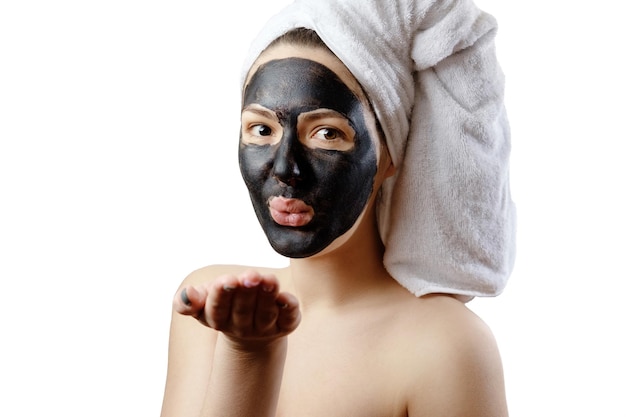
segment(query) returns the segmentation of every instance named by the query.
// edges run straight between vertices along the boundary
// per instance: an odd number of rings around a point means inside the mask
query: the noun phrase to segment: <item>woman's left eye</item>
[[[342,136],[340,132],[335,129],[329,128],[323,128],[318,130],[314,133],[312,137],[317,139],[329,141],[334,140],[340,139]]]

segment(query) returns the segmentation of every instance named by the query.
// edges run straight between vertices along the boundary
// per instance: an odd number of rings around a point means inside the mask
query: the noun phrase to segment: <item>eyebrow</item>
[[[314,121],[326,118],[340,118],[349,121],[349,118],[344,114],[334,110],[325,108],[323,108],[301,113],[298,117],[307,121]],[[241,112],[250,112],[268,118],[275,120],[278,120],[278,116],[275,112],[257,104],[252,104],[243,108]]]
[[[242,113],[245,112],[249,112],[257,114],[261,116],[275,120],[278,120],[276,113],[270,110],[258,105],[253,104],[247,106],[242,109]]]
[[[335,110],[322,108],[323,109],[317,109],[312,111],[301,113],[299,116],[308,121],[313,121],[325,118],[339,118],[349,120],[347,116]]]

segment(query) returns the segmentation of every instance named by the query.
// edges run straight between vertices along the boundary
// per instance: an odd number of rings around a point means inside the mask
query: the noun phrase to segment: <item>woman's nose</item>
[[[273,176],[279,181],[289,186],[294,186],[302,179],[301,160],[302,146],[298,139],[296,129],[285,128],[283,135],[276,151],[273,168]]]

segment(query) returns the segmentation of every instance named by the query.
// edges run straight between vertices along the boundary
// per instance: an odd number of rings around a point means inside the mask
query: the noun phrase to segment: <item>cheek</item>
[[[353,202],[354,208],[359,207],[359,212],[363,209],[373,190],[374,180],[378,168],[377,163],[376,151],[369,137],[365,137],[358,149],[358,151],[353,154],[346,160],[342,170],[344,176],[343,180],[346,189],[345,193]]]
[[[240,146],[239,153],[239,161],[240,171],[244,180],[249,187],[256,184],[260,187],[261,186],[260,179],[267,175],[268,167],[270,166],[271,154],[269,145],[265,146]]]
[[[326,154],[319,152],[311,160],[311,164],[316,177],[316,183],[315,190],[317,195],[323,199],[317,203],[332,206],[354,207],[359,211],[371,193],[373,186],[373,179],[377,169],[376,164],[375,153],[359,152],[346,154],[342,153]]]

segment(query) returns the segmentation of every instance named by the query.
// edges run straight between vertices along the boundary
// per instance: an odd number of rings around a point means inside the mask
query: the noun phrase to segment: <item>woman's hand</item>
[[[292,332],[298,325],[301,319],[298,300],[291,294],[279,291],[279,283],[274,275],[263,275],[255,271],[247,271],[237,276],[226,275],[204,285],[183,287],[176,295],[174,301],[174,310],[181,314],[193,316],[201,323],[222,333],[229,339],[240,347],[250,347],[271,342]]]

